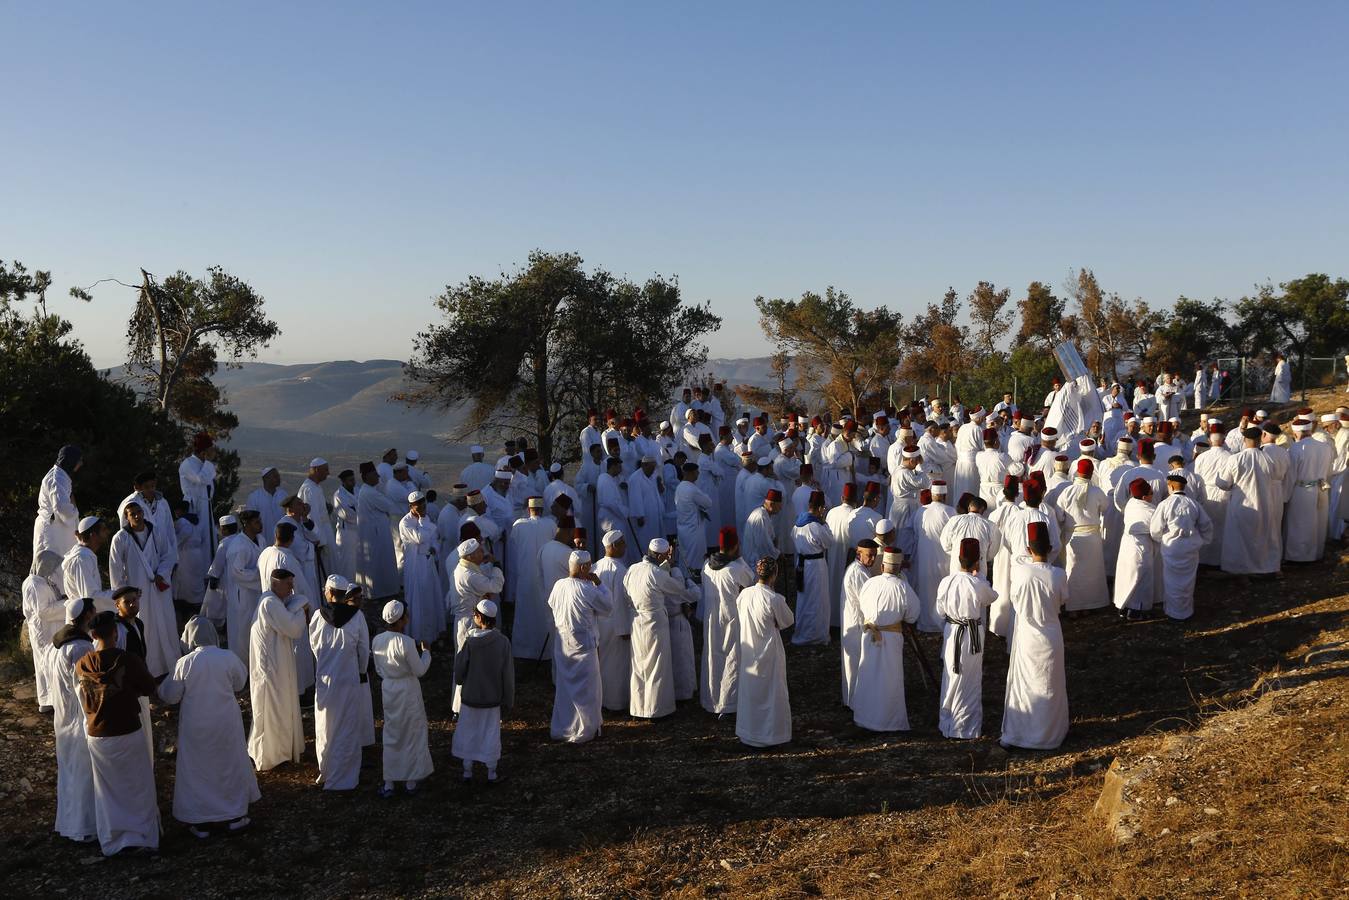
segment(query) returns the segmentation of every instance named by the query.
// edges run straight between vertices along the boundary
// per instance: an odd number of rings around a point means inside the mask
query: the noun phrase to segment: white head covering
[[[577,549],[572,551],[569,557],[569,567],[574,568],[590,564],[591,560],[590,554],[584,550]]]
[[[419,502],[426,499],[426,494],[422,491],[418,490],[409,493],[407,499],[410,504]]]
[[[670,551],[670,544],[666,539],[657,537],[652,539],[647,546],[650,553],[657,554],[662,554]]]
[[[549,473],[556,474],[562,472],[563,468],[562,464],[559,462],[553,462],[549,468]]]
[[[397,599],[388,601],[384,606],[381,615],[383,620],[389,624],[393,624],[399,621],[403,617],[405,610],[405,604]]]
[[[405,459],[410,463],[419,460],[420,457],[418,451],[414,450],[408,450],[405,455]]]
[[[95,516],[86,516],[79,521],[77,528],[77,533],[82,534],[95,527],[100,521],[99,517]]]
[[[262,477],[266,477],[269,473],[277,471],[277,467],[269,465],[263,468],[260,473]]]
[[[325,584],[326,589],[332,590],[344,593],[350,586],[350,582],[344,577],[338,574],[328,575]]]
[[[793,441],[787,438],[785,438],[778,442],[778,446],[781,451],[785,451],[793,446]]]
[[[238,524],[237,517],[231,514],[226,514],[228,515],[221,516],[218,520],[219,527],[224,527]]]
[[[481,445],[474,445],[470,447],[470,454],[473,455],[486,453],[484,449]]]
[[[622,531],[615,529],[605,533],[602,538],[602,543],[606,548],[611,547],[625,538]]]
[[[757,466],[767,466],[771,465],[771,459],[768,457],[762,457],[757,460]]]
[[[84,609],[86,598],[70,598],[65,601],[64,606],[67,622],[74,622]]]
[[[512,472],[508,469],[499,469],[494,472],[494,478],[502,480],[509,481],[512,479]]]
[[[481,545],[478,539],[474,538],[469,538],[458,544],[457,552],[461,559],[466,558],[473,553],[478,550]]]
[[[216,628],[209,618],[199,614],[193,616],[187,621],[179,640],[185,653],[201,647],[214,647],[219,645],[219,637]]]
[[[328,464],[324,458],[320,457],[315,457],[309,461],[309,468],[317,468]]]
[[[1333,413],[1327,413],[1320,416],[1320,421],[1324,423],[1338,422],[1338,416]]]
[[[876,521],[874,528],[875,535],[882,536],[889,534],[894,530],[894,523],[888,519],[883,518]]]
[[[476,611],[485,617],[496,619],[498,612],[498,607],[496,603],[489,599],[483,599],[475,607]]]

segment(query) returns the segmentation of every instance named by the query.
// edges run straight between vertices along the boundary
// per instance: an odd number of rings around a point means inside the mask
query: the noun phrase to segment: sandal
[[[386,787],[381,784],[377,792],[379,797],[383,799],[391,799],[394,795],[394,789],[390,787]]]

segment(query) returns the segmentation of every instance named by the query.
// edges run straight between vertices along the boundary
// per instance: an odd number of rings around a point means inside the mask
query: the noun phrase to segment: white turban
[[[578,549],[572,551],[569,557],[569,567],[574,569],[591,563],[591,556],[587,551]]]
[[[624,539],[623,533],[619,530],[615,529],[607,532],[603,535],[602,540],[603,545],[607,548],[613,546],[620,541]]]
[[[874,532],[877,536],[883,536],[891,533],[894,529],[894,523],[888,519],[880,519],[875,523]]]
[[[779,442],[778,446],[781,451],[785,451],[793,446],[792,440],[785,438]]]
[[[405,611],[405,607],[404,603],[398,600],[391,600],[384,605],[381,615],[384,621],[389,624],[393,624],[399,621],[403,616]]]
[[[64,605],[67,622],[74,622],[84,610],[84,604],[87,602],[85,598],[71,598],[66,600]]]
[[[325,584],[327,589],[345,593],[350,586],[350,582],[343,576],[338,574],[328,575]]]
[[[309,461],[309,469],[318,468],[328,464],[326,460],[321,457],[315,457]]]
[[[478,539],[474,538],[468,538],[459,544],[457,550],[458,554],[461,559],[466,558],[479,549],[481,545]]]
[[[218,519],[218,524],[221,528],[232,525],[238,524],[237,517],[231,514],[227,514]]]
[[[762,457],[757,460],[757,466],[771,466],[771,459],[768,457]]]
[[[662,554],[667,552],[671,549],[669,543],[666,539],[657,537],[651,540],[648,545],[648,550],[653,554]]]
[[[408,450],[405,455],[405,459],[410,463],[419,460],[419,453],[415,450]]]
[[[474,445],[470,447],[470,451],[471,455],[484,454],[485,452],[484,448],[479,445]]]
[[[84,534],[96,526],[101,520],[96,516],[86,516],[78,522],[77,531],[78,534]]]
[[[426,494],[419,490],[408,493],[407,499],[410,504],[419,502],[426,499]]]
[[[477,604],[475,608],[477,612],[485,617],[496,619],[498,612],[498,607],[496,603],[489,599],[483,599]]]

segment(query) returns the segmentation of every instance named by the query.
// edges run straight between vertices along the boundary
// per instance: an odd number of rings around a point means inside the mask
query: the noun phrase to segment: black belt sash
[[[960,619],[944,616],[946,623],[957,626],[953,658],[953,674],[961,675],[961,646],[967,632],[968,634],[969,653],[974,654],[982,654],[982,640],[981,636],[982,624],[982,618],[970,619]]]
[[[815,560],[824,558],[825,554],[822,552],[819,553],[811,554],[798,554],[798,560],[803,561]]]

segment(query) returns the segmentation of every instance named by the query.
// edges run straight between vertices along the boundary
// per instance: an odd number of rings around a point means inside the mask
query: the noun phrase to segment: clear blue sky
[[[259,288],[285,333],[261,358],[287,362],[408,356],[411,336],[435,316],[429,299],[447,284],[521,263],[531,248],[575,251],[618,274],[677,274],[689,299],[712,301],[726,325],[709,343],[714,357],[764,353],[751,299],[837,285],[862,302],[915,311],[953,285],[964,294],[981,278],[1021,291],[1032,278],[1060,285],[1071,266],[1093,267],[1106,289],[1167,304],[1178,295],[1239,297],[1257,283],[1319,271],[1349,275],[1349,73],[1349,3],[922,4],[652,3],[522,4],[10,4],[0,11],[6,43],[0,66],[5,125],[0,256],[55,271],[56,301],[100,364],[119,362],[131,292],[104,285],[89,308],[65,297],[70,284],[221,264]]]

